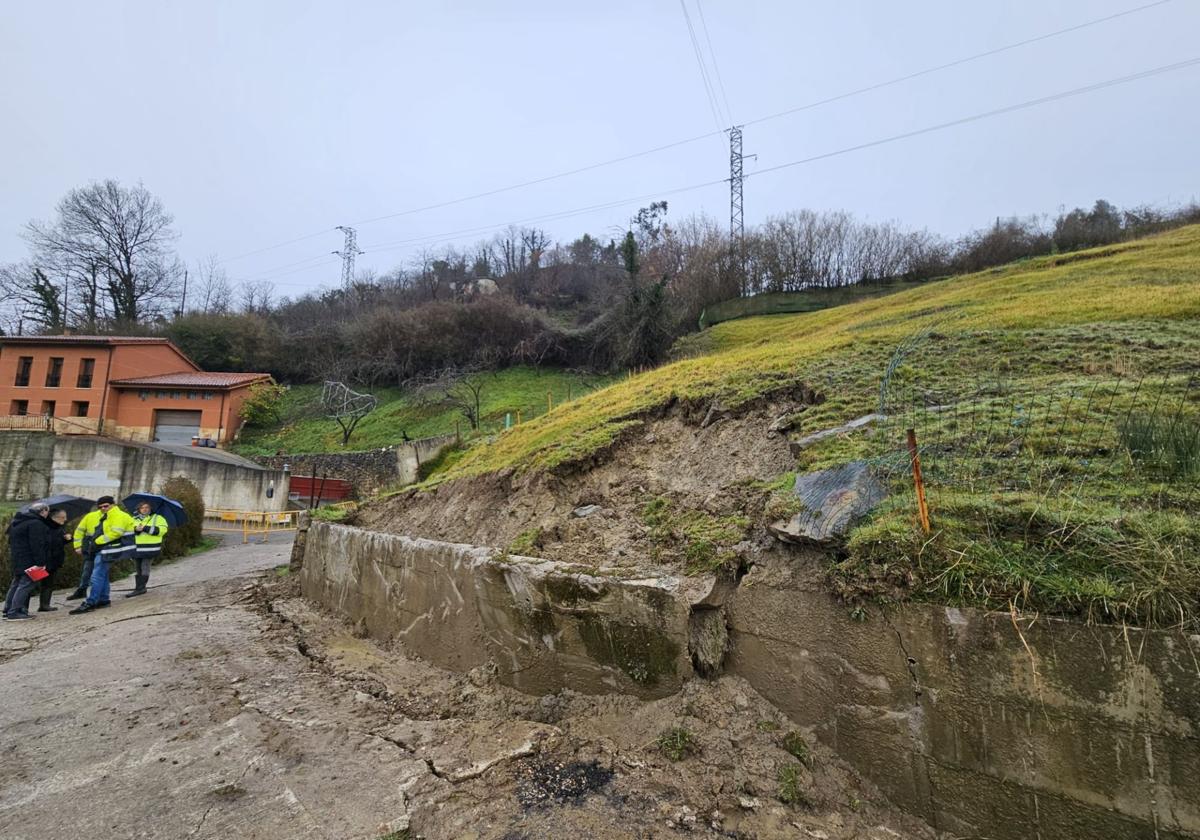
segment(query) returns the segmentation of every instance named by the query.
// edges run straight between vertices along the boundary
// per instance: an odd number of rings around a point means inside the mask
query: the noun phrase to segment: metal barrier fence
[[[296,530],[299,511],[246,511],[222,509],[208,509],[205,513],[204,532],[217,532],[241,533],[243,544],[248,543],[252,536],[261,535],[261,542],[267,542],[271,533]]]

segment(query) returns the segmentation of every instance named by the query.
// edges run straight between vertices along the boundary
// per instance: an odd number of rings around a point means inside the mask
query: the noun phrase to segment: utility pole
[[[187,289],[189,276],[187,267],[185,266],[184,270],[181,301],[179,310],[177,314],[177,319],[183,316],[186,312]]]
[[[341,257],[343,261],[342,276],[342,285],[347,288],[352,282],[354,271],[355,256],[363,253],[356,245],[356,232],[353,228],[346,226],[338,226],[337,229],[343,231],[345,237],[344,250],[331,252]]]

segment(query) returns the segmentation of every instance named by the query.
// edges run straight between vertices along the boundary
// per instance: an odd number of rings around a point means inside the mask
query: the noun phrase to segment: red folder
[[[25,569],[25,574],[29,576],[34,582],[39,581],[49,576],[49,574],[45,568],[41,566],[33,566]]]

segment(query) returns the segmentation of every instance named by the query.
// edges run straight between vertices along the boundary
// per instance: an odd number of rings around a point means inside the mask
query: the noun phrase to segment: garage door
[[[154,441],[172,444],[190,444],[193,437],[199,434],[201,415],[201,411],[163,410],[155,410]]]

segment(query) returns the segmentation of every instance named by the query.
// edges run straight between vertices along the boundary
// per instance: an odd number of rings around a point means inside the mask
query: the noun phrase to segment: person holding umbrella
[[[144,500],[137,504],[135,517],[135,560],[136,564],[135,581],[135,589],[124,597],[133,597],[145,594],[152,564],[161,554],[164,537],[169,529],[167,520],[160,514],[153,511],[150,501]],[[126,499],[127,506],[131,500]]]
[[[95,609],[109,606],[109,572],[112,564],[133,554],[135,547],[135,524],[133,517],[116,505],[111,495],[98,499],[97,506],[103,511],[99,531],[93,539],[97,553],[94,558],[93,572],[90,582],[90,594],[82,604],[69,612],[73,615],[86,613]]]
[[[45,565],[47,576],[40,581],[38,613],[58,610],[51,603],[55,575],[64,563],[66,547],[73,541],[72,533],[64,528],[68,518],[67,509],[51,508],[47,521],[50,531],[47,548],[48,555]]]

